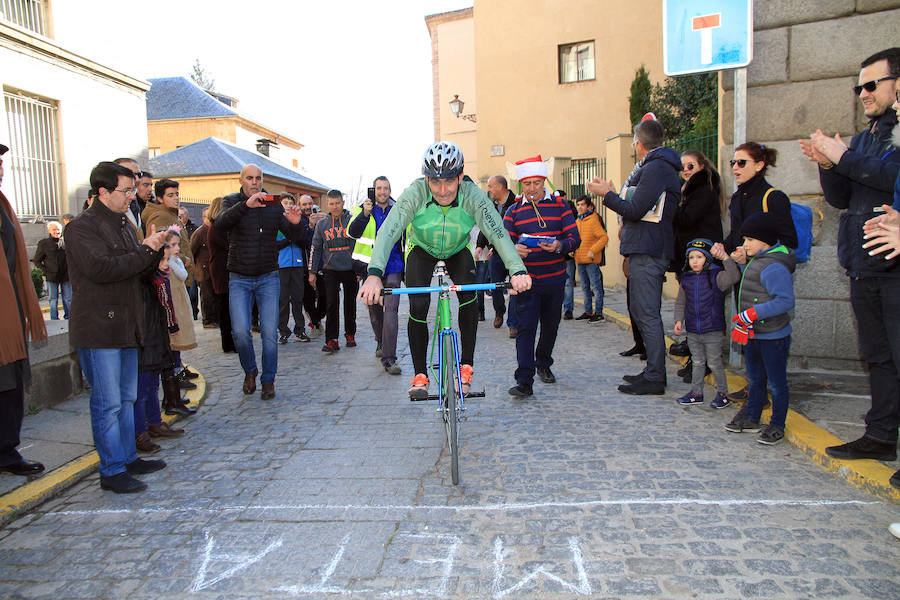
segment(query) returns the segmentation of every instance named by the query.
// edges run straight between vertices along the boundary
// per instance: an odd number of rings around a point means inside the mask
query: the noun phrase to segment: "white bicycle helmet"
[[[464,164],[464,158],[462,153],[456,144],[452,142],[439,141],[431,145],[425,152],[422,172],[426,177],[443,178],[450,178],[459,176],[463,172]]]

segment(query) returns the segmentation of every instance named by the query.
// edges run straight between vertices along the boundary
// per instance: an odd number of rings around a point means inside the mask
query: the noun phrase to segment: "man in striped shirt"
[[[515,372],[516,385],[508,390],[511,395],[521,397],[532,395],[535,371],[543,383],[553,383],[557,380],[550,369],[562,308],[566,278],[565,256],[580,246],[580,239],[572,212],[565,201],[548,193],[544,186],[547,173],[546,166],[539,155],[516,163],[516,175],[523,188],[523,193],[504,216],[504,223],[532,279],[532,288],[518,294],[516,302],[519,323],[516,345],[518,367]],[[539,323],[540,333],[535,348],[535,339]]]

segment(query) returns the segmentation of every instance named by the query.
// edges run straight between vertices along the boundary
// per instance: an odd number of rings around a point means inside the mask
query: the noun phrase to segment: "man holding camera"
[[[262,340],[262,400],[269,400],[275,397],[274,381],[277,370],[277,347],[280,287],[277,262],[276,237],[279,230],[294,243],[303,245],[309,242],[309,230],[302,226],[300,209],[295,205],[285,210],[276,195],[267,194],[262,187],[263,175],[258,165],[248,164],[243,167],[240,174],[241,190],[224,198],[222,213],[217,218],[215,224],[218,229],[229,232],[229,247],[227,263],[229,274],[229,301],[234,341],[245,376],[242,390],[246,394],[253,394],[256,389],[257,364],[251,336],[251,309],[255,300],[259,311],[259,321]]]
[[[300,341],[309,342],[311,338],[319,337],[323,332],[321,320],[325,317],[326,297],[324,279],[317,279],[316,285],[304,285],[304,294],[303,303],[310,320],[308,336],[301,336]],[[302,218],[305,225],[309,227],[310,232],[314,232],[317,224],[326,215],[319,211],[319,207],[310,195],[303,194],[299,200]],[[311,243],[303,247],[305,254],[304,281],[309,280]]]
[[[349,235],[357,240],[353,252],[354,268],[361,277],[365,277],[373,252],[376,234],[396,201],[391,196],[391,187],[387,177],[379,176],[375,180],[363,205],[354,209],[353,218],[349,227]],[[400,296],[389,295],[384,298],[384,306],[378,304],[368,305],[371,324],[377,341],[376,356],[380,358],[385,371],[393,375],[401,375],[401,369],[397,362],[396,352],[398,329],[398,313]],[[392,247],[382,278],[383,286],[392,288],[400,286],[403,278],[404,262],[401,237]]]

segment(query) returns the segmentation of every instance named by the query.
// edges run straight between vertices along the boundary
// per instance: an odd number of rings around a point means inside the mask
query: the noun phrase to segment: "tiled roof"
[[[210,137],[149,159],[149,169],[157,178],[166,177],[175,179],[186,176],[233,174],[239,173],[242,167],[248,164],[257,164],[266,177],[276,177],[309,188],[327,191],[328,187],[281,165],[257,153],[249,151],[214,137]]]
[[[147,79],[151,84],[151,89],[146,93],[147,121],[210,117],[238,116],[237,112],[211,96],[187,77],[171,77],[169,78]]]

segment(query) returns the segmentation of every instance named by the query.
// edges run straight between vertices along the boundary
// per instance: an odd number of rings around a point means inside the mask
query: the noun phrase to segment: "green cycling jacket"
[[[374,248],[368,270],[368,274],[382,277],[392,247],[409,225],[408,241],[409,247],[418,246],[439,260],[449,258],[467,246],[470,232],[476,224],[492,244],[509,272],[514,275],[525,274],[526,269],[503,225],[501,217],[486,194],[466,175],[460,185],[456,200],[445,210],[433,198],[426,178],[419,178],[403,191],[377,233]]]

